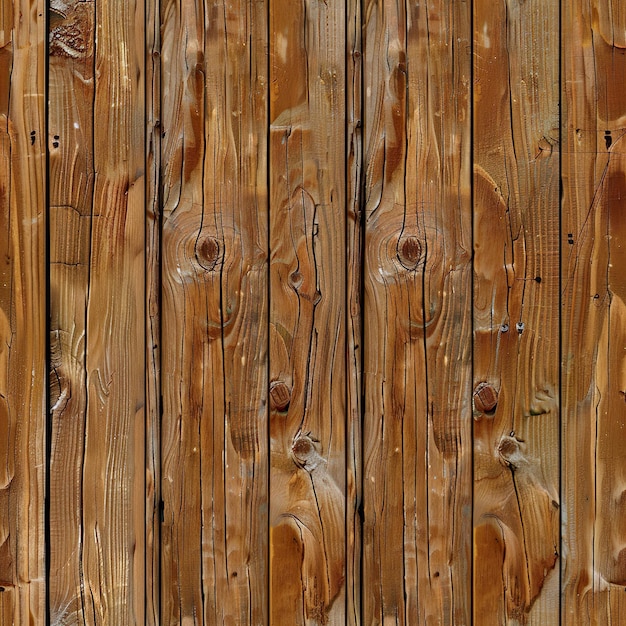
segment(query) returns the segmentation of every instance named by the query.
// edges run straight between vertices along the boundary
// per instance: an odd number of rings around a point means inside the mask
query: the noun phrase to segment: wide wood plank
[[[346,620],[346,395],[349,384],[346,378],[346,119],[345,99],[346,5],[314,0],[270,0],[270,81],[271,85],[270,132],[270,355],[271,461],[270,502],[270,624],[343,624]]]
[[[0,0],[0,624],[18,624],[43,623],[45,616],[45,582],[44,515],[46,434],[45,367],[46,342],[45,261],[45,199],[46,179],[45,156],[45,3],[40,0]]]
[[[470,384],[471,309],[470,96],[470,13],[468,4],[433,1],[417,4],[387,1],[366,3],[364,45],[366,232],[365,236],[364,369],[365,392],[364,471],[363,621],[368,624],[469,623],[471,618],[471,433]]]
[[[145,517],[144,330],[145,153],[144,148],[144,4],[140,1],[102,3],[52,1],[50,15],[50,227],[51,387],[52,433],[50,467],[50,617],[53,622],[144,624]]]
[[[625,347],[626,343],[626,211],[626,149],[624,143],[626,112],[624,89],[626,82],[626,11],[618,0],[599,0],[589,3],[578,1],[562,3],[562,96],[564,148],[563,161],[563,210],[561,239],[563,311],[562,321],[563,409],[562,487],[564,496],[563,581],[561,613],[563,625],[626,624],[626,445],[626,412],[624,405],[626,386]]]
[[[258,624],[267,622],[268,523],[267,518],[268,465],[267,396],[268,305],[267,300],[267,107],[266,4],[250,0],[177,2],[161,2],[161,92],[163,228],[162,237],[161,383],[163,404],[161,489],[163,501],[161,560],[161,624]]]
[[[559,13],[557,3],[532,0],[521,2],[478,0],[474,1],[474,392],[474,621],[481,624],[556,624],[559,620],[559,248],[559,91]]]

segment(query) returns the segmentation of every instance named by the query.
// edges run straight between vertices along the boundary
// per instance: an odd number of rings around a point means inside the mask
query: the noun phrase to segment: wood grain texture
[[[483,624],[553,624],[559,621],[559,326],[559,206],[558,51],[559,13],[557,4],[538,1],[474,1],[474,401],[474,621]]]
[[[626,15],[621,3],[609,0],[562,2],[562,130],[564,138],[563,173],[563,210],[561,239],[563,311],[562,320],[563,432],[562,465],[562,489],[564,497],[562,623],[567,626],[626,623],[626,495],[625,412],[626,278],[624,199],[626,195],[626,171],[624,86],[626,79]]]
[[[271,94],[270,119],[270,323],[271,478],[270,487],[270,624],[341,624],[346,622],[346,324],[346,125],[345,93],[346,5],[308,0],[270,0],[270,72]]]
[[[267,356],[268,352],[267,251],[267,39],[266,4],[254,1],[171,2],[161,3],[163,233],[162,237],[161,384],[163,401],[161,486],[163,502],[161,557],[161,624],[261,624],[267,622],[268,506]]]
[[[387,1],[365,3],[364,49],[366,226],[364,327],[365,333],[364,515],[363,622],[367,624],[469,624],[471,620],[471,411],[469,402],[471,362],[471,264],[470,139],[471,17],[467,3],[428,2],[418,5]]]
[[[0,5],[0,590],[0,624],[42,623],[45,617],[44,512],[46,431],[45,424],[45,357],[46,349],[45,326],[45,200],[46,178],[45,155],[45,33],[44,2],[32,0],[1,0]]]
[[[52,436],[50,466],[50,617],[52,624],[144,624],[145,517],[144,330],[144,210],[144,6],[140,1],[102,3],[53,0],[50,7],[50,114],[49,118],[50,182],[50,229],[51,385]]]

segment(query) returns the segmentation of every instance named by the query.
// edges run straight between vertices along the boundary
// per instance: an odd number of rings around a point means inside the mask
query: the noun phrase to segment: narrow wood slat
[[[625,102],[626,64],[626,11],[618,0],[600,0],[590,3],[562,2],[562,73],[561,94],[563,143],[563,208],[561,242],[563,307],[562,326],[563,435],[562,474],[564,534],[563,541],[562,623],[569,626],[626,623],[626,445],[626,432],[624,348],[626,344],[626,228],[624,200],[626,196]]]
[[[161,112],[160,65],[161,29],[160,2],[148,1],[146,5],[146,62],[146,229],[146,365],[146,432],[145,436],[146,486],[145,500],[146,528],[146,626],[157,626],[160,622],[160,563],[161,481],[160,477],[161,373],[160,369],[161,337],[161,196],[160,192],[161,154]]]
[[[474,1],[474,391],[474,622],[484,624],[557,624],[559,619],[559,248],[559,93],[559,13],[557,3],[529,0],[521,2]]]
[[[365,125],[366,151],[365,326],[364,539],[363,603],[365,623],[437,623],[446,624],[469,623],[471,601],[471,413],[469,404],[471,327],[471,262],[470,143],[470,12],[466,4],[431,1],[418,5],[394,2],[366,3],[364,89],[366,96]]]
[[[144,148],[144,6],[142,1],[100,3],[52,1],[50,9],[50,216],[51,388],[52,434],[50,468],[50,615],[52,622],[143,624],[145,551],[144,296],[145,159]]]
[[[44,512],[46,431],[45,426],[45,356],[46,350],[45,327],[45,192],[46,180],[45,157],[45,3],[39,0],[0,0],[0,453],[0,613],[0,623],[18,625],[43,622],[45,618]]]
[[[347,605],[346,623],[352,626],[361,624],[361,566],[362,544],[361,521],[362,489],[362,457],[361,453],[362,431],[362,293],[363,216],[362,193],[363,176],[362,69],[362,17],[360,0],[348,0],[346,11],[347,58],[346,63],[346,163],[347,207],[346,246],[347,282],[346,286],[347,326],[347,376],[346,381],[347,401],[346,450],[347,475],[346,492],[346,577]]]
[[[161,489],[163,501],[161,560],[161,624],[258,624],[267,622],[267,485],[268,481],[267,382],[268,309],[267,296],[267,120],[266,5],[252,0],[177,2],[161,2],[162,168],[163,220],[162,245],[161,380],[163,408]]]
[[[343,624],[346,620],[346,392],[353,384],[346,379],[346,192],[346,4],[313,0],[270,0],[270,81],[271,85],[270,132],[270,395],[271,420],[270,525],[270,624]]]

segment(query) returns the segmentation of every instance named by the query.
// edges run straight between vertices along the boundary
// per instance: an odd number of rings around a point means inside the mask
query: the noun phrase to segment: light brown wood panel
[[[46,147],[45,128],[45,3],[39,0],[0,0],[0,360],[0,624],[42,623],[45,618],[44,509],[46,429],[45,418],[46,345],[45,330],[45,232]]]
[[[471,13],[468,4],[431,1],[419,5],[400,2],[366,2],[364,45],[366,231],[364,326],[365,330],[364,519],[363,620],[366,624],[469,623],[471,618],[471,528],[472,462],[470,390],[471,374],[471,261],[470,142]]]
[[[346,175],[346,4],[306,0],[270,0],[270,8],[270,284],[270,406],[271,410],[270,541],[270,624],[341,624],[346,622],[346,422],[347,416],[346,341]]]
[[[145,515],[144,332],[144,182],[144,2],[63,2],[52,0],[50,8],[50,105],[48,146],[50,151],[50,225],[51,389],[52,433],[50,467],[50,618],[52,622],[144,624]]]
[[[267,622],[268,523],[267,518],[268,465],[267,396],[268,313],[267,226],[267,109],[266,4],[254,1],[200,1],[183,3],[168,1],[161,3],[161,92],[163,228],[162,237],[161,381],[163,410],[161,491],[164,505],[161,535],[161,623],[166,624],[257,624]]]
[[[626,255],[626,229],[624,199],[626,195],[626,108],[623,97],[626,78],[626,14],[621,2],[606,0],[588,2],[562,2],[562,73],[561,94],[563,143],[563,208],[561,242],[563,310],[562,321],[563,409],[562,488],[564,502],[562,624],[570,626],[626,623],[626,446],[626,412],[624,406],[626,385],[624,347],[626,343]]]
[[[474,1],[474,309],[474,622],[484,624],[557,624],[559,619],[559,133],[559,11],[557,3],[530,0],[523,2]]]

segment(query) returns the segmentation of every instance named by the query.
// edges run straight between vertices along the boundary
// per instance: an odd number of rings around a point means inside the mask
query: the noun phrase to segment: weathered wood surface
[[[178,2],[161,2],[162,168],[163,219],[162,236],[161,379],[163,420],[161,437],[163,517],[161,531],[161,624],[261,624],[267,622],[268,518],[267,354],[268,350],[267,171],[267,119],[266,4],[247,0]]]
[[[45,6],[41,0],[0,0],[0,624],[42,623],[45,618],[44,515],[46,430],[45,425],[46,380],[45,363],[46,346],[45,327],[46,295],[45,238],[46,228],[45,205],[46,190],[45,83]]]
[[[145,151],[144,146],[144,4],[140,1],[102,3],[52,0],[50,7],[49,69],[50,239],[50,323],[51,359],[50,398],[52,418],[49,469],[50,491],[49,534],[49,613],[52,624],[144,624],[145,517],[144,330]]]
[[[276,624],[602,625],[626,623],[626,408],[626,290],[625,222],[626,14],[619,0],[452,0],[345,0],[183,0],[0,0],[0,624]]]
[[[429,2],[418,5],[400,2],[367,2],[364,9],[365,169],[364,357],[365,408],[364,437],[363,624],[469,623],[471,618],[471,403],[471,263],[470,141],[471,15],[468,3]]]
[[[626,210],[626,151],[624,147],[626,116],[624,89],[626,82],[626,14],[622,5],[614,0],[600,0],[590,3],[575,1],[562,3],[562,75],[561,92],[563,147],[563,210],[561,240],[563,310],[562,315],[563,443],[562,451],[563,537],[564,565],[563,569],[562,622],[565,626],[626,623],[626,412],[624,404],[626,387],[625,364],[626,330]]]
[[[346,538],[346,459],[346,200],[345,77],[346,25],[345,4],[304,0],[292,1],[270,0],[270,133],[269,156],[270,190],[270,404],[271,467],[270,474],[270,622],[274,624],[301,624],[346,623]]]
[[[523,2],[495,2],[478,0],[474,4],[474,285],[473,296],[474,328],[474,622],[482,624],[556,624],[559,620],[559,135],[559,4],[534,0]]]

